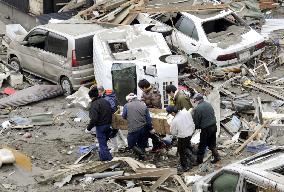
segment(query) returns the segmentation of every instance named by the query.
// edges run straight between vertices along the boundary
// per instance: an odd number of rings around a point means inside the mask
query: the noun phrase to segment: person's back
[[[185,109],[179,111],[176,115],[172,122],[172,128],[175,129],[171,131],[177,132],[176,133],[177,137],[180,138],[184,138],[192,135],[194,131],[195,127],[192,117],[190,112]]]
[[[112,111],[111,106],[109,102],[102,98],[99,98],[91,103],[90,114],[90,118],[95,118],[95,126],[105,125],[107,124],[111,124],[112,118]],[[97,116],[94,116],[94,114],[97,114]]]
[[[193,114],[195,125],[199,126],[197,127],[195,127],[199,129],[206,128],[215,124],[216,124],[216,119],[214,110],[211,104],[206,101],[202,101],[202,102],[198,104],[194,110],[194,116]]]
[[[192,105],[189,99],[183,92],[184,91],[179,90],[175,96],[174,99],[174,103],[178,110],[182,110],[184,107],[187,111],[188,110],[193,107],[192,106]]]
[[[146,110],[147,108],[145,104],[141,101],[137,100],[134,100],[126,104],[127,110],[128,129],[128,132],[133,132],[138,130],[141,128],[145,127],[146,123],[147,123],[146,118]]]
[[[115,113],[117,111],[118,107],[117,108],[118,104],[117,99],[115,93],[113,92],[111,93],[107,93],[104,95],[104,99],[108,101],[110,103],[112,111],[112,113]]]

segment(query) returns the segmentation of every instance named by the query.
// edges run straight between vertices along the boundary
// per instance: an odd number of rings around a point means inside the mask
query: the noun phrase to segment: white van
[[[173,56],[170,49],[161,33],[153,32],[147,30],[148,25],[135,25],[133,26],[122,26],[110,29],[106,29],[98,32],[94,35],[93,44],[94,42],[94,69],[97,83],[104,86],[106,88],[112,89],[116,92],[120,105],[126,104],[125,96],[132,92],[137,94],[140,99],[142,92],[138,87],[138,81],[144,78],[153,84],[156,84],[162,95],[162,102],[163,106],[168,106],[168,98],[164,88],[169,84],[178,85],[178,67],[176,62],[185,62],[180,60],[180,56]],[[164,57],[170,62],[166,63]],[[173,61],[171,65],[170,61]]]

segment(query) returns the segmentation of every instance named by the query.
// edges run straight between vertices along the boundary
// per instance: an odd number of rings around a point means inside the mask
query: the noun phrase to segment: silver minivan
[[[25,71],[55,83],[60,84],[67,94],[70,94],[81,86],[87,86],[93,84],[95,81],[93,61],[93,37],[96,31],[103,29],[104,28],[96,24],[84,23],[77,24],[71,23],[51,23],[49,24],[35,27],[26,35],[18,38],[10,43],[7,54],[7,66],[17,71]]]

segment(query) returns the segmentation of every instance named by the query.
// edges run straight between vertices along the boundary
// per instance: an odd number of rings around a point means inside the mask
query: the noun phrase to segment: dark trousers
[[[128,133],[127,138],[128,144],[128,148],[131,149],[135,146],[138,147],[143,150],[148,146],[148,139],[149,131],[144,127],[134,132]]]
[[[190,163],[189,158],[188,154],[189,155],[188,151],[190,150],[190,151],[192,150],[191,145],[191,136],[184,138],[178,138],[177,145],[177,151],[180,157],[180,162],[181,166],[185,168],[189,167],[191,162]]]
[[[109,140],[110,136],[110,135],[112,131],[110,127],[110,125],[102,125],[100,126],[96,126],[96,136],[99,143],[99,156],[101,161],[108,161],[112,160],[112,156],[107,145],[107,141]]]
[[[205,152],[207,146],[211,151],[215,149],[216,147],[216,136],[217,128],[216,124],[211,126],[210,126],[206,128],[201,129],[200,138],[200,142],[198,148],[198,152],[196,153],[200,156],[202,156],[206,153]]]

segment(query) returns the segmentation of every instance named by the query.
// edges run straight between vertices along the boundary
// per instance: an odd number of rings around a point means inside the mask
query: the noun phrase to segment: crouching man
[[[133,150],[134,153],[138,156],[140,160],[144,160],[145,158],[145,149],[148,145],[149,130],[152,129],[151,118],[148,110],[144,102],[138,100],[136,95],[132,93],[125,97],[128,103],[124,105],[122,117],[128,121],[128,134],[127,138],[128,144],[128,148]]]
[[[179,110],[174,106],[168,106],[166,109],[168,113],[174,116],[170,129],[173,136],[177,136],[178,140],[177,145],[177,151],[180,157],[180,166],[178,166],[178,172],[185,172],[191,169],[194,164],[195,166],[195,162],[191,162],[190,160],[194,159],[189,156],[192,155],[191,139],[193,132],[194,134],[195,127],[191,113],[185,109],[181,110]]]
[[[111,132],[112,132],[111,128],[110,128],[112,120],[112,111],[110,103],[106,100],[100,97],[98,89],[95,85],[89,92],[89,96],[92,100],[92,101],[89,114],[90,120],[89,124],[86,131],[90,131],[93,127],[96,127],[96,136],[99,143],[99,156],[101,161],[108,161],[112,160],[112,156],[109,150],[107,145],[107,141],[109,140]]]

